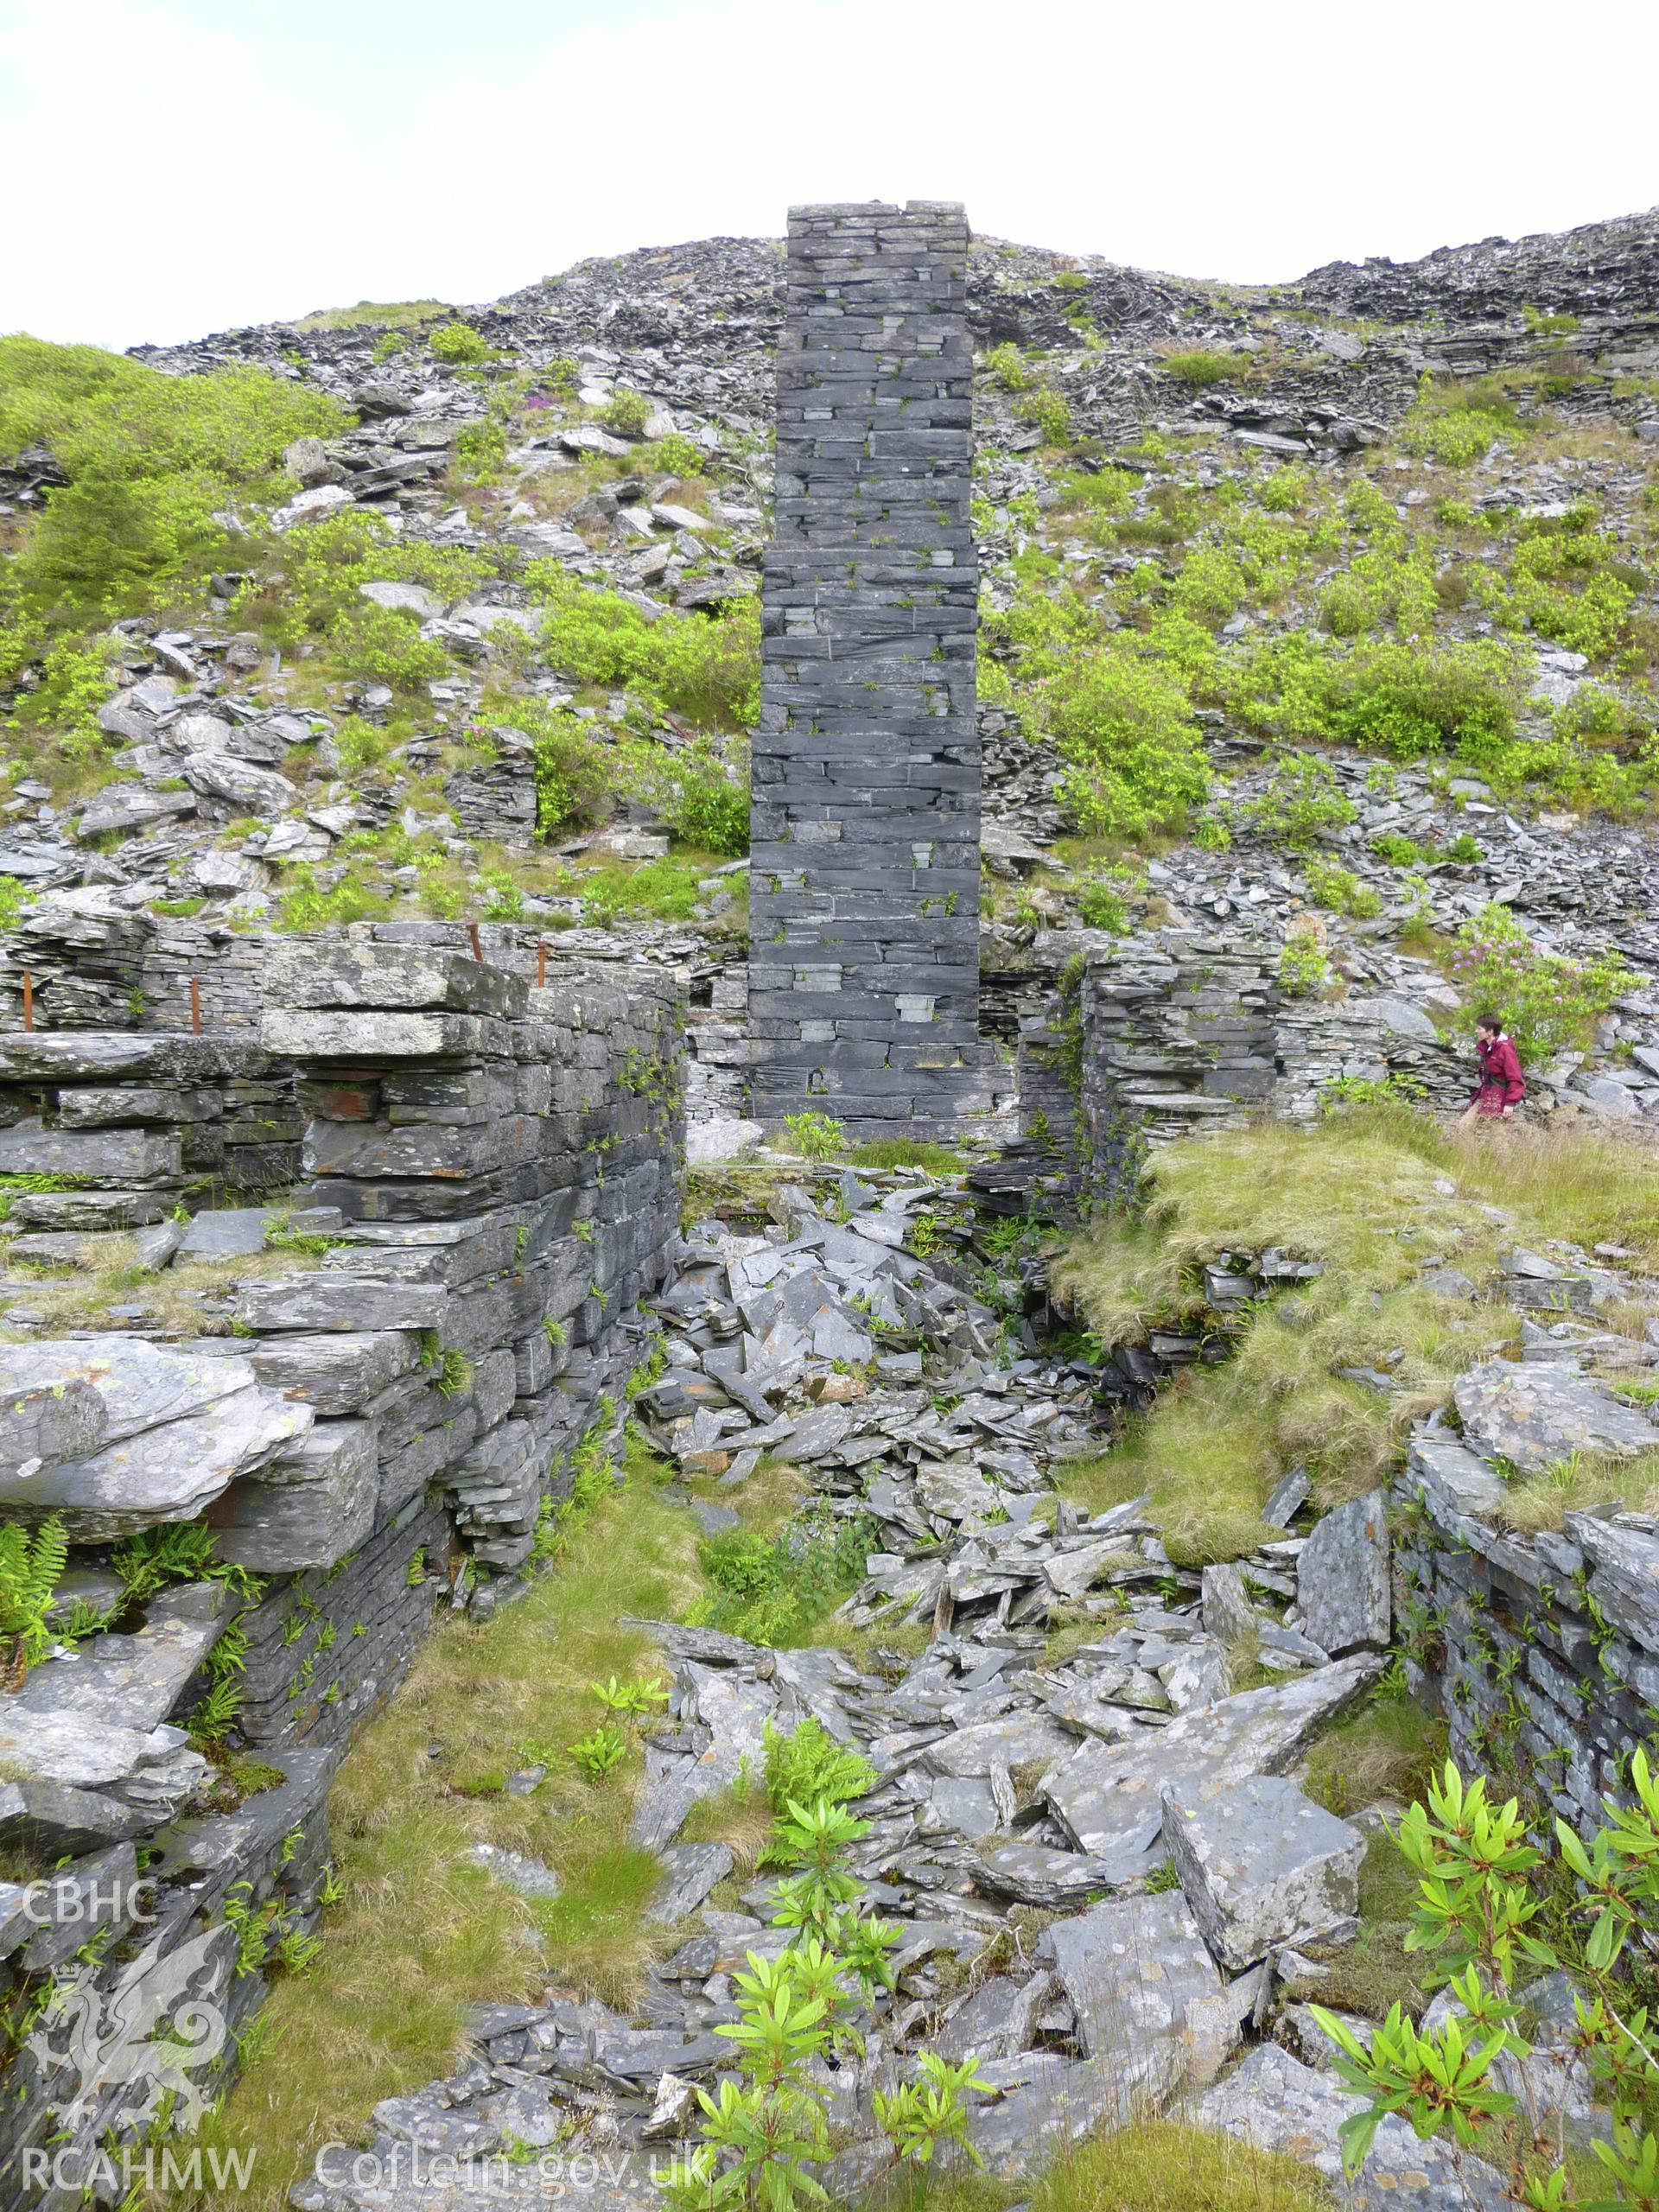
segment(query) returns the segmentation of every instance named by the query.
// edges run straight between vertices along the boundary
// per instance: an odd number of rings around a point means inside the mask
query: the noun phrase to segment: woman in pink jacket
[[[1510,1120],[1526,1090],[1517,1052],[1497,1014],[1484,1014],[1477,1020],[1476,1053],[1479,1067],[1479,1083],[1460,1121],[1465,1127],[1484,1119]]]

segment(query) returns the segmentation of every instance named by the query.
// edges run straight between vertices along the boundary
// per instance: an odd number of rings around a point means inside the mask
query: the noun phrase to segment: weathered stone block
[[[1217,1961],[1225,1969],[1241,1973],[1281,1943],[1308,1940],[1326,1933],[1357,1910],[1357,1874],[1367,1847],[1363,1834],[1317,1806],[1286,1778],[1260,1775],[1215,1789],[1177,1783],[1163,1795],[1163,1834],[1191,1910]]]

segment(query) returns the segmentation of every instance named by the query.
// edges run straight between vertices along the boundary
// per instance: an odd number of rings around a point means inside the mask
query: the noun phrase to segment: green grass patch
[[[961,1172],[962,1156],[954,1147],[930,1141],[882,1137],[851,1147],[847,1156],[851,1165],[875,1170],[891,1170],[909,1166],[944,1175]]]
[[[257,2179],[244,2200],[250,2212],[276,2212],[321,2139],[365,2140],[372,2104],[447,2072],[459,2058],[468,2006],[531,1997],[548,1976],[626,2008],[655,1940],[639,1916],[658,1875],[655,1861],[627,1840],[639,1754],[597,1787],[584,1781],[567,1754],[606,1717],[592,1684],[652,1669],[647,1639],[618,1624],[620,1615],[678,1616],[698,1591],[695,1521],[658,1495],[655,1461],[635,1451],[626,1491],[605,1487],[588,1518],[568,1529],[559,1564],[526,1597],[480,1626],[458,1616],[441,1618],[389,1707],[361,1732],[343,1764],[330,1801],[336,1872],[345,1891],[315,1969],[274,1986],[256,2056],[203,2139],[257,2149]],[[540,1858],[562,1877],[561,1897],[536,1910],[467,1859],[467,1846],[483,1840]],[[515,1767],[547,1763],[549,1777],[528,1796],[507,1796],[499,1783]]]
[[[360,327],[410,330],[452,313],[447,303],[431,298],[394,303],[364,300],[350,307],[314,311],[296,321],[290,327],[300,331],[346,329]]]
[[[1103,1504],[1148,1490],[1172,1553],[1192,1562],[1242,1554],[1272,1484],[1293,1464],[1309,1466],[1326,1504],[1386,1480],[1412,1421],[1447,1400],[1454,1376],[1519,1326],[1504,1305],[1468,1306],[1435,1297],[1418,1280],[1427,1260],[1438,1255],[1478,1281],[1495,1274],[1497,1245],[1555,1236],[1627,1244],[1649,1266],[1659,1255],[1659,1166],[1605,1137],[1516,1129],[1503,1147],[1451,1131],[1401,1106],[1344,1109],[1306,1131],[1269,1123],[1172,1145],[1157,1156],[1144,1215],[1116,1217],[1075,1234],[1051,1262],[1051,1280],[1105,1346],[1141,1340],[1154,1325],[1218,1332],[1224,1325],[1202,1300],[1201,1267],[1225,1249],[1278,1249],[1324,1264],[1320,1278],[1265,1303],[1236,1331],[1236,1355],[1221,1363],[1180,1370],[1108,1459],[1067,1470],[1067,1487]],[[1342,1367],[1382,1368],[1397,1386],[1388,1397],[1339,1376]],[[1503,1206],[1514,1218],[1501,1229],[1480,1211],[1483,1203]],[[1434,1191],[1437,1178],[1455,1185],[1452,1196]]]

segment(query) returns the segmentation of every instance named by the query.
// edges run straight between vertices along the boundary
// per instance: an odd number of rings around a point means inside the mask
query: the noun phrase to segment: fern
[[[259,1598],[264,1585],[241,1567],[217,1558],[212,1531],[200,1522],[168,1523],[136,1533],[114,1548],[110,1558],[130,1602],[141,1602],[173,1583],[220,1580],[250,1602]]]
[[[782,1814],[791,1802],[808,1804],[823,1801],[838,1805],[863,1796],[876,1785],[876,1770],[858,1753],[836,1742],[815,1717],[807,1716],[787,1735],[768,1720],[764,1726],[766,1791],[775,1813]]]
[[[0,1637],[10,1647],[0,1657],[0,1669],[17,1679],[42,1657],[51,1639],[46,1619],[67,1561],[67,1541],[61,1519],[54,1516],[43,1522],[33,1535],[16,1523],[0,1524]]]

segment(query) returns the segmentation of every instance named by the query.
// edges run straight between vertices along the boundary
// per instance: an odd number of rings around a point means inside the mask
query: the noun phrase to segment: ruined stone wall
[[[119,1978],[204,1999],[235,2029],[263,2000],[264,1980],[225,1915],[228,1895],[264,1920],[256,1950],[302,1939],[317,1925],[327,1850],[326,1793],[340,1747],[397,1686],[441,1604],[486,1613],[520,1586],[544,1510],[569,1494],[578,1453],[601,1465],[618,1452],[626,1382],[646,1347],[640,1300],[658,1285],[678,1240],[683,1177],[683,993],[662,970],[556,967],[539,988],[533,933],[492,931],[484,962],[458,925],[385,924],[272,946],[259,1040],[60,1031],[3,1039],[8,1088],[79,1114],[99,1090],[226,1086],[257,1064],[286,1077],[304,1120],[303,1185],[290,1216],[316,1236],[290,1276],[246,1280],[222,1333],[167,1346],[114,1334],[0,1348],[0,1502],[11,1517],[62,1516],[73,1548],[66,1586],[105,1606],[120,1595],[105,1548],[131,1531],[194,1516],[213,1529],[218,1557],[261,1578],[257,1602],[241,1608],[219,1581],[175,1585],[66,1658],[45,1658],[0,1707],[0,1846],[62,1873],[69,1887],[56,1925],[29,1919],[22,1882],[0,1881],[0,1999],[16,2018],[102,1924],[108,1948],[85,1972],[88,2003],[105,2004]],[[45,2144],[75,2080],[64,2025],[47,2021],[41,2046],[13,2057],[0,2110],[0,2202],[22,2202],[22,2156]],[[228,1674],[240,1694],[237,1735],[269,1772],[230,1803],[187,1726],[214,1681],[214,1655],[232,1621],[246,1651]],[[173,1174],[180,1139],[152,1121],[94,1133],[121,1149],[111,1167]],[[109,1897],[128,1895],[141,1848],[157,1884],[154,1923],[113,1906],[94,1923],[75,1901],[93,1880]],[[69,2131],[79,2144],[116,2122],[115,2091]],[[79,2196],[29,2187],[29,2202],[63,2212]]]
[[[1659,1721],[1659,1532],[1639,1516],[1567,1513],[1564,1530],[1522,1536],[1502,1528],[1504,1477],[1447,1428],[1416,1433],[1392,1503],[1396,1622],[1414,1692],[1446,1717],[1452,1755],[1464,1768],[1531,1782],[1580,1831],[1600,1821],[1604,1796],[1629,1796],[1629,1754],[1637,1744],[1652,1744]]]
[[[765,561],[761,720],[753,744],[750,1004],[753,1110],[766,1123],[808,1108],[828,1112],[853,1129],[946,1133],[982,1103],[977,1023],[980,750],[974,719],[977,570],[970,519],[972,360],[964,318],[968,226],[959,206],[915,202],[798,207],[790,213],[786,318],[779,351],[776,532]]]
[[[1419,1009],[1387,998],[1292,998],[1277,978],[1278,944],[1173,931],[1135,939],[1078,963],[1040,1012],[1022,1020],[1019,1052],[1021,1142],[1003,1179],[1009,1187],[1065,1204],[1116,1202],[1132,1189],[1150,1149],[1206,1128],[1240,1126],[1256,1112],[1300,1123],[1317,1118],[1322,1097],[1338,1083],[1396,1081],[1436,1109],[1461,1109],[1471,1088],[1468,1054],[1440,1040]]]

